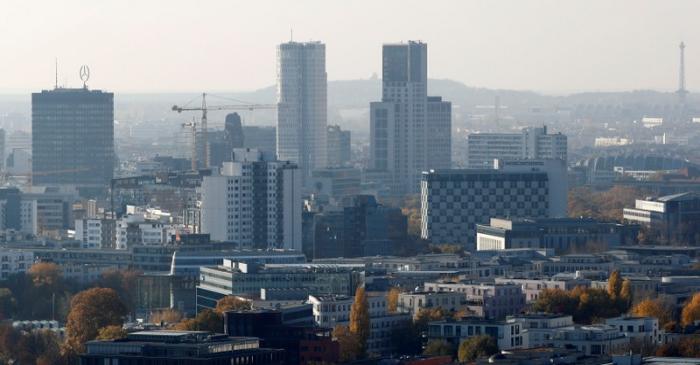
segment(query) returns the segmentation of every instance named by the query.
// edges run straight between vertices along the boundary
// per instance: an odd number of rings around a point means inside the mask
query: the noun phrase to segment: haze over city
[[[300,41],[319,40],[327,43],[327,67],[329,80],[363,79],[380,73],[381,43],[420,40],[430,44],[431,59],[429,77],[439,79],[451,79],[475,87],[527,90],[556,94],[583,91],[615,91],[645,89],[672,91],[676,88],[677,44],[686,41],[688,61],[687,83],[692,91],[700,82],[700,72],[692,72],[700,57],[700,39],[696,16],[700,11],[700,3],[691,0],[673,1],[445,1],[435,2],[415,1],[254,1],[99,1],[24,1],[8,0],[0,14],[0,46],[4,52],[0,72],[0,93],[21,93],[52,86],[54,82],[54,58],[58,59],[59,83],[68,86],[80,85],[76,70],[83,64],[91,65],[91,80],[104,88],[120,92],[143,92],[238,91],[259,89],[275,83],[275,44],[293,39]]]

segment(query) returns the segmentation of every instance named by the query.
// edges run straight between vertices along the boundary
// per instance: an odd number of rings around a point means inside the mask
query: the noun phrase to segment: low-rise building
[[[426,282],[423,290],[437,292],[445,291],[462,293],[465,297],[467,309],[485,318],[501,319],[507,316],[520,313],[525,308],[525,298],[520,285],[501,283],[496,284],[480,283],[456,283]]]
[[[392,348],[391,339],[392,331],[397,328],[404,327],[408,324],[411,319],[410,313],[389,313],[387,309],[387,302],[386,293],[367,292],[367,296],[368,308],[370,320],[370,333],[367,343],[367,349],[369,352],[381,354],[389,353]],[[309,295],[308,302],[313,305],[313,313],[316,324],[321,327],[332,328],[338,325],[345,326],[349,326],[351,307],[355,297],[330,295],[322,296],[317,296]]]
[[[438,292],[424,291],[416,291],[410,292],[400,293],[398,297],[397,309],[399,312],[412,314],[414,318],[419,314],[421,309],[441,308],[448,311],[458,311],[467,308],[466,299],[463,293],[443,291]]]
[[[11,275],[23,273],[27,272],[34,262],[34,253],[30,251],[20,250],[16,250],[0,248],[0,280],[6,279]]]
[[[659,329],[658,318],[648,317],[622,316],[620,317],[606,319],[605,323],[616,328],[632,340],[642,343],[655,344],[659,344],[663,342],[663,330]]]

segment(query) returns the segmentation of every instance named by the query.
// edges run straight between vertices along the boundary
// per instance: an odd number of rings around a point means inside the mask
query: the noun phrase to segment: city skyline
[[[673,91],[677,86],[678,62],[678,43],[686,42],[687,84],[691,92],[700,82],[700,74],[694,74],[692,65],[700,56],[700,36],[693,31],[692,9],[698,5],[688,1],[666,2],[568,2],[564,5],[553,1],[526,3],[506,1],[490,3],[476,1],[443,3],[441,7],[402,2],[406,15],[383,23],[399,3],[389,1],[352,7],[309,2],[304,6],[265,2],[245,5],[210,2],[199,8],[188,7],[181,2],[139,4],[138,8],[118,2],[107,2],[97,10],[78,0],[58,3],[45,3],[41,12],[19,2],[0,15],[0,30],[9,35],[0,44],[11,56],[0,74],[0,92],[13,94],[48,88],[54,84],[54,59],[58,58],[59,83],[71,87],[80,85],[76,70],[83,64],[91,65],[93,85],[116,92],[196,91],[201,90],[238,91],[258,89],[275,84],[275,45],[293,38],[298,41],[319,40],[328,45],[328,80],[362,79],[381,73],[378,64],[382,44],[415,39],[427,42],[435,53],[429,72],[429,78],[448,78],[476,87],[525,89],[548,93],[650,89]],[[371,32],[359,31],[362,24],[373,24]],[[155,21],[159,25],[154,31],[151,27]],[[325,15],[314,18],[312,12]],[[452,40],[459,35],[459,44]]]

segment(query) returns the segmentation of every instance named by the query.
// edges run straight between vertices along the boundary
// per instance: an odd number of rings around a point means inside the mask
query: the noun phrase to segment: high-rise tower
[[[684,53],[685,45],[682,41],[679,46],[680,52],[679,76],[679,84],[678,89],[676,92],[679,98],[679,102],[682,104],[685,104],[685,99],[688,92],[686,88],[685,81],[685,72]]]
[[[326,150],[327,136],[327,78],[325,60],[325,44],[318,42],[301,43],[297,42],[287,42],[279,45],[277,49],[277,85],[278,107],[277,134],[277,153],[279,160],[297,163],[304,179],[310,176],[310,170],[326,167],[327,154]]]
[[[407,44],[387,44],[383,45],[382,101],[370,103],[370,169],[376,178],[391,188],[393,194],[399,195],[417,192],[420,186],[420,175],[424,170],[449,168],[451,164],[451,104],[438,97],[428,97],[427,92],[427,44],[410,40]]]

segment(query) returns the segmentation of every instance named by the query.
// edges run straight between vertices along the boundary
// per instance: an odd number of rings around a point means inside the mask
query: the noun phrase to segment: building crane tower
[[[679,76],[679,82],[678,89],[676,92],[679,97],[680,103],[684,105],[686,96],[688,93],[685,83],[685,68],[684,53],[685,45],[682,41],[679,46],[680,52]]]
[[[202,137],[201,143],[203,144],[204,156],[204,168],[210,168],[210,154],[208,140],[207,111],[236,110],[245,110],[268,109],[275,109],[277,106],[273,104],[246,104],[246,103],[227,105],[222,105],[208,106],[206,100],[207,93],[202,93],[202,102],[201,107],[192,107],[173,105],[172,110],[180,113],[184,111],[202,111],[200,130]],[[193,155],[192,168],[196,169],[196,156]],[[194,125],[188,125],[191,123],[186,123],[186,126],[192,127],[194,132]]]

